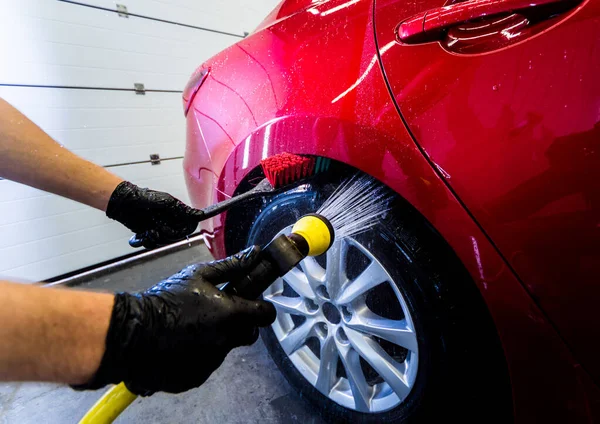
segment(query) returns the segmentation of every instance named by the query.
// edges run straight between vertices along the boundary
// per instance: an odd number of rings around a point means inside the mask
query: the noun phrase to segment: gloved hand
[[[129,182],[125,181],[118,185],[112,194],[107,207],[106,214],[109,218],[113,219],[123,224],[135,233],[129,243],[134,247],[144,246],[148,249],[180,240],[194,231],[203,215],[202,211],[190,207],[167,193],[141,188]]]
[[[99,368],[92,380],[76,389],[97,389],[111,383],[115,384],[124,381],[128,389],[137,395],[149,395],[157,391],[176,393],[200,386],[222,362],[230,350],[236,347],[254,343],[258,336],[257,327],[270,325],[277,316],[274,307],[269,303],[262,301],[251,301],[228,295],[218,290],[215,285],[239,278],[248,273],[257,262],[260,250],[256,245],[224,260],[189,266],[141,294],[120,293],[116,296],[106,341],[106,349]]]

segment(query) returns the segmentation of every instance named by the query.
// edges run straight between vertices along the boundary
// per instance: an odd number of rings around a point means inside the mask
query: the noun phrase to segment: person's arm
[[[70,384],[79,389],[96,389],[123,381],[130,391],[139,395],[148,395],[158,391],[177,393],[201,385],[222,362],[230,350],[238,346],[252,344],[258,337],[257,326],[268,326],[275,318],[275,308],[267,302],[247,300],[221,292],[215,286],[246,275],[260,259],[260,248],[253,247],[223,260],[190,266],[140,294],[123,293],[109,294],[39,287],[0,281],[0,381],[48,381]]]
[[[104,211],[114,190],[123,180],[105,169],[78,156],[63,147],[20,112],[0,97],[0,177],[15,181],[74,200]]]
[[[114,295],[109,294],[45,288],[36,286],[5,282],[0,282],[0,296],[2,300],[0,313],[0,381],[43,381],[82,384],[92,378],[100,363],[104,350],[105,341],[114,302]]]
[[[191,208],[167,193],[141,188],[76,155],[59,144],[19,111],[0,98],[0,177],[15,181],[83,203],[106,212],[107,216],[123,224],[136,234],[131,244],[135,246],[155,247],[180,240],[194,231],[203,215],[201,211]]]

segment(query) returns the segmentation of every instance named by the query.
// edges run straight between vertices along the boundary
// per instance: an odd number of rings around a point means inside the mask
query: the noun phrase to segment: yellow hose
[[[107,391],[86,414],[79,422],[79,424],[109,424],[113,422],[137,397],[137,396],[128,390],[124,383],[120,383]]]

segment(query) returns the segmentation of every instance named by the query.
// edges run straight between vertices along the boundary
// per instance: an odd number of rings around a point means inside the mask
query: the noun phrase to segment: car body
[[[401,40],[405,31],[420,32],[427,12],[445,5],[437,0],[411,2],[392,0],[290,0],[280,3],[255,32],[202,65],[184,92],[184,107],[187,111],[187,149],[183,168],[193,205],[200,208],[232,196],[263,158],[284,152],[322,156],[342,162],[376,178],[411,204],[451,246],[479,289],[496,327],[510,374],[515,421],[521,422],[589,422],[600,417],[600,329],[593,316],[600,296],[600,129],[600,84],[596,77],[600,72],[600,0],[560,4],[558,9],[538,9],[530,16],[525,5],[515,3],[492,21],[453,20],[451,8],[444,28],[449,30]],[[215,257],[227,256],[224,215],[201,224]],[[496,3],[490,0],[472,0],[466,5],[472,8]],[[399,23],[417,21],[417,30]]]

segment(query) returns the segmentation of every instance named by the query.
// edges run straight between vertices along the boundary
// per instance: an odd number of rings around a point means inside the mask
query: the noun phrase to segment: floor
[[[325,422],[291,388],[271,360],[261,340],[252,346],[234,350],[220,367],[203,386],[179,395],[157,394],[147,398],[139,398],[114,422],[119,423],[178,423],[183,422],[206,423],[307,423],[320,424]],[[76,423],[102,394],[104,390],[93,392],[76,392],[68,387],[58,385],[33,383],[0,384],[0,423],[17,423],[21,424],[36,423]],[[80,286],[86,289],[117,291],[132,291],[145,289],[189,264],[207,260],[211,257],[204,246],[196,246],[86,282]]]

